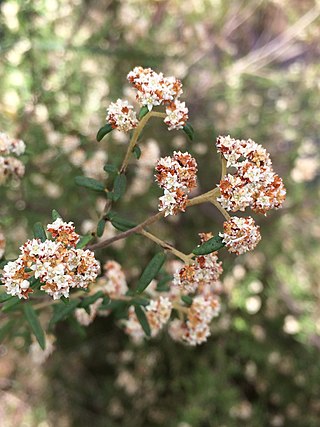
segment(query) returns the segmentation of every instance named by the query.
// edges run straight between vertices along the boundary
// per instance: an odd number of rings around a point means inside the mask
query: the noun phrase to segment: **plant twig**
[[[192,258],[193,254],[189,255],[187,255],[176,249],[166,242],[160,239],[149,232],[145,230],[142,230],[138,233],[140,234],[151,240],[156,243],[164,249],[169,251],[177,257],[179,258],[187,264],[189,264],[192,262]]]

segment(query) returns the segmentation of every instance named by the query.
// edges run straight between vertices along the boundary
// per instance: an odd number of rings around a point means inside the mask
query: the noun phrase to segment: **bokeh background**
[[[188,150],[198,159],[200,191],[215,187],[220,171],[214,144],[216,135],[227,134],[241,138],[252,138],[271,152],[275,171],[283,177],[288,193],[284,209],[258,219],[264,237],[255,252],[236,258],[221,252],[224,264],[223,313],[214,321],[212,335],[207,344],[195,349],[176,344],[165,334],[140,346],[133,345],[116,324],[115,317],[99,318],[88,329],[81,328],[73,318],[59,325],[52,340],[55,350],[45,359],[18,328],[0,346],[0,426],[5,427],[94,427],[131,426],[205,427],[262,426],[318,427],[320,423],[320,317],[320,246],[319,196],[320,144],[320,2],[311,0],[148,0],[9,0],[0,2],[0,129],[27,142],[27,152],[23,158],[27,173],[21,182],[11,181],[0,188],[0,225],[7,238],[7,259],[17,256],[19,245],[32,235],[32,225],[37,221],[49,223],[53,207],[85,233],[93,231],[105,202],[76,186],[73,177],[84,174],[101,180],[107,177],[102,167],[108,160],[119,164],[126,148],[127,136],[115,131],[99,144],[95,140],[96,130],[105,123],[105,110],[110,102],[124,96],[133,101],[134,95],[126,80],[126,74],[136,65],[148,66],[181,79],[196,138],[191,144],[181,132],[168,132],[163,124],[156,120],[144,130],[141,159],[130,167],[128,192],[116,209],[134,221],[139,221],[156,211],[159,190],[153,181],[153,167],[158,157],[178,149]],[[221,231],[222,217],[212,206],[188,209],[187,214],[158,224],[157,233],[187,253],[196,245],[198,231]],[[97,254],[101,260],[115,259],[123,265],[129,281],[135,278],[155,247],[141,237],[135,236]],[[105,237],[116,232],[108,225]]]

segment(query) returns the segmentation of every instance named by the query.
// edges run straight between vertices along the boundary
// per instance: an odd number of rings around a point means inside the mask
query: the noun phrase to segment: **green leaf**
[[[138,119],[140,120],[147,114],[148,114],[149,111],[147,106],[143,106],[140,110],[138,114]]]
[[[96,137],[97,141],[100,142],[104,137],[105,136],[113,130],[113,129],[110,123],[107,123],[107,124],[98,130]]]
[[[12,311],[16,309],[18,305],[20,305],[21,302],[19,298],[17,297],[12,297],[14,298],[10,299],[3,304],[2,308],[2,312],[6,313]]]
[[[191,124],[190,123],[186,123],[186,124],[183,128],[183,130],[187,135],[191,141],[194,139],[194,130]]]
[[[75,183],[78,185],[94,191],[105,192],[105,185],[102,183],[92,178],[91,178],[84,176],[76,176],[75,179]]]
[[[104,169],[107,173],[117,173],[118,171],[117,167],[115,165],[111,164],[105,164]]]
[[[0,303],[2,303],[9,300],[10,299],[15,298],[11,295],[9,295],[5,293],[1,293],[0,296]]]
[[[93,238],[92,234],[88,235],[81,236],[79,241],[76,246],[77,249],[83,249]]]
[[[141,307],[140,305],[135,305],[134,307],[137,318],[143,330],[148,337],[152,336],[151,335],[151,331],[150,326],[148,320],[144,311]]]
[[[116,213],[112,211],[110,211],[107,216],[107,218],[116,229],[120,231],[126,231],[130,229],[135,227],[137,224],[127,219],[120,216]]]
[[[103,218],[100,220],[99,221],[97,225],[97,229],[96,233],[98,237],[101,237],[103,235],[105,227],[106,220]]]
[[[34,237],[41,240],[41,242],[44,242],[47,238],[46,232],[45,232],[44,228],[40,222],[36,222],[33,227]]]
[[[196,255],[205,255],[211,253],[220,249],[226,244],[222,242],[222,238],[218,235],[213,237],[207,241],[196,247],[192,252]]]
[[[57,220],[58,218],[62,218],[60,214],[54,209],[52,211],[52,217],[53,221]]]
[[[91,295],[83,299],[79,306],[80,307],[85,308],[89,306],[94,303],[94,302],[100,298],[103,298],[103,300],[105,296],[103,292],[101,291],[99,291],[93,295]]]
[[[110,300],[107,304],[103,304],[103,305],[99,307],[99,310],[122,310],[128,307],[128,303],[127,301],[117,300]]]
[[[173,276],[169,274],[164,274],[164,276],[160,278],[159,282],[158,282],[156,290],[158,291],[156,292],[165,292],[169,290],[169,286],[168,283],[173,280]]]
[[[141,155],[141,150],[139,146],[137,145],[135,145],[132,151],[133,151],[133,153],[137,160],[138,159],[139,159]]]
[[[23,308],[25,316],[37,340],[40,346],[44,351],[45,348],[45,335],[42,328],[37,315],[35,311],[30,303],[25,303]]]
[[[193,300],[190,296],[186,295],[182,295],[181,298],[181,299],[187,306],[191,306],[191,305],[193,301]]]
[[[74,300],[70,300],[69,304],[60,304],[55,306],[54,308],[54,312],[53,316],[50,321],[50,326],[64,319],[75,310],[78,305],[80,301],[79,299],[72,299]]]
[[[149,305],[150,301],[149,299],[140,297],[141,298],[135,298],[133,301],[134,304],[138,305],[145,306]]]
[[[138,282],[137,287],[137,293],[141,293],[145,290],[152,280],[156,277],[165,261],[166,257],[165,253],[163,252],[159,252],[154,256],[146,267],[141,276]]]
[[[12,319],[10,320],[0,328],[0,343],[2,343],[11,330],[14,325],[15,321]]]
[[[126,176],[124,174],[120,174],[116,176],[114,183],[114,194],[113,199],[116,201],[120,199],[123,195],[125,193],[127,182]]]

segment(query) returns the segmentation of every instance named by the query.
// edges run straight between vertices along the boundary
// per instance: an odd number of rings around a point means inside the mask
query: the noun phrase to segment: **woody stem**
[[[156,243],[164,249],[169,251],[174,255],[179,258],[187,264],[191,264],[189,263],[192,262],[192,258],[193,254],[191,255],[187,255],[181,252],[170,245],[166,242],[160,239],[149,232],[143,229],[138,233],[140,234],[151,240]]]
[[[130,141],[123,161],[120,169],[120,173],[124,173],[125,172],[133,149],[136,144],[141,133],[146,124],[151,117],[166,117],[165,113],[151,111],[146,114],[141,120],[136,128]]]

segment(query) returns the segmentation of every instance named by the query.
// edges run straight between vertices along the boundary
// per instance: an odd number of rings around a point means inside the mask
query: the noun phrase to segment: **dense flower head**
[[[271,209],[277,209],[281,207],[286,195],[286,191],[281,178],[273,172],[270,156],[264,148],[250,139],[248,140],[240,140],[234,139],[229,136],[218,136],[216,145],[218,150],[227,161],[227,166],[235,167],[236,171],[233,175],[227,174],[225,178],[220,181],[219,188],[221,196],[218,199],[224,209],[234,212],[239,211],[244,211],[246,207],[250,206],[254,212],[265,214]]]
[[[80,236],[75,232],[75,228],[72,222],[66,223],[61,218],[57,218],[52,224],[47,224],[47,231],[49,231],[54,239],[58,242],[62,242],[64,245],[69,246],[75,247],[80,240]]]
[[[65,234],[66,229],[70,231],[72,245],[74,242],[72,225],[63,222],[58,224],[56,220],[55,223],[49,225],[48,228],[53,231],[53,235],[57,230],[56,241],[46,239],[43,243],[40,239],[27,240],[20,248],[21,253],[17,260],[10,262],[4,266],[2,280],[6,288],[6,292],[11,295],[15,295],[20,298],[27,299],[29,294],[33,292],[32,287],[33,280],[38,278],[42,285],[40,290],[43,290],[55,299],[59,299],[63,296],[68,297],[71,288],[81,288],[86,289],[91,283],[95,281],[99,272],[99,264],[90,250],[76,249],[70,245],[70,241]],[[63,230],[63,234],[58,234],[59,227]]]
[[[138,125],[138,120],[135,112],[132,105],[129,104],[128,101],[124,101],[119,99],[114,103],[110,104],[107,110],[107,116],[106,118],[107,122],[111,124],[112,128],[116,129],[120,131],[128,132],[130,130],[134,128]]]
[[[145,314],[149,324],[151,332],[151,336],[156,336],[163,327],[168,321],[170,317],[172,309],[172,304],[168,297],[161,296],[157,299],[151,300],[149,304],[145,308]],[[125,331],[136,343],[141,342],[145,335],[143,330],[138,320],[134,310],[134,306],[130,306],[128,314],[128,319],[124,321]]]
[[[189,345],[194,346],[204,343],[210,335],[210,323],[214,317],[218,316],[220,309],[220,303],[218,297],[211,295],[204,296],[202,295],[197,295],[193,300],[193,301],[188,311],[186,322],[180,319],[174,319],[169,326],[169,333],[173,340],[184,342]]]
[[[219,279],[222,272],[222,265],[218,260],[217,253],[215,252],[210,254],[196,257],[195,261],[191,264],[179,266],[174,274],[173,283],[170,292],[171,298],[179,305],[180,295],[193,294],[190,307],[184,306],[183,311],[183,316],[173,320],[170,324],[168,330],[170,335],[174,340],[182,342],[192,346],[199,345],[206,341],[210,334],[210,324],[213,318],[219,315],[220,309],[220,304],[219,295],[223,289]],[[200,233],[201,244],[212,237],[212,233]]]
[[[150,68],[143,68],[139,66],[130,71],[127,77],[128,81],[132,84],[137,91],[137,101],[142,105],[148,107],[149,111],[155,106],[172,103],[176,99],[182,94],[182,82],[174,77],[166,77],[161,73],[157,73]]]
[[[172,157],[167,156],[159,160],[156,166],[156,179],[160,187],[164,189],[164,196],[160,197],[159,210],[161,211],[165,211],[165,216],[170,215],[174,215],[179,211],[185,211],[188,196],[187,195],[197,184],[196,178],[197,168],[196,160],[187,152],[183,153],[179,152],[174,152]]]
[[[0,260],[3,256],[5,251],[6,241],[5,237],[1,230],[0,231]]]
[[[224,222],[224,232],[219,234],[222,238],[229,252],[234,253],[238,255],[254,249],[257,245],[261,239],[260,231],[260,227],[256,225],[254,220],[250,217],[242,218],[234,216],[229,219],[230,220]]]
[[[120,264],[113,260],[108,260],[103,267],[104,275],[100,278],[99,283],[102,290],[112,298],[116,298],[122,295],[125,295],[128,290],[128,288],[125,275],[122,268]]]
[[[166,116],[164,120],[164,123],[168,126],[168,130],[178,130],[183,128],[186,124],[188,120],[188,109],[185,105],[185,102],[181,102],[177,100],[176,101],[169,104],[166,108]]]
[[[209,294],[212,292],[217,292],[220,288],[219,278],[222,273],[222,263],[218,261],[217,253],[213,251],[213,253],[206,255],[196,257],[195,262],[188,265],[184,265],[174,273],[173,286],[179,288],[183,294],[187,294],[197,292],[204,294]],[[202,242],[213,236],[210,233],[200,233],[201,240]]]
[[[19,156],[24,153],[25,149],[25,144],[22,140],[10,138],[6,133],[0,132],[0,184],[4,183],[9,177],[13,177],[20,178],[24,175],[25,169],[23,163],[12,155]]]

